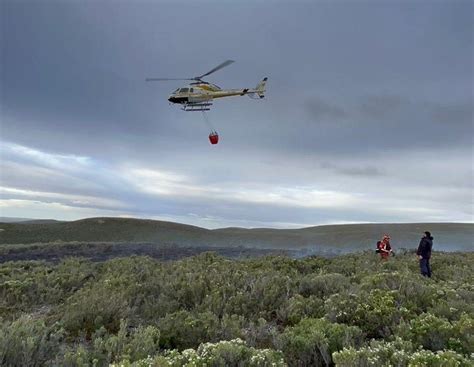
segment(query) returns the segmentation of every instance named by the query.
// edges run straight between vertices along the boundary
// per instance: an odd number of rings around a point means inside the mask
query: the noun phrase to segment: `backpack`
[[[376,249],[375,251],[376,253],[380,253],[382,248],[383,248],[383,244],[382,241],[377,241],[376,245]]]

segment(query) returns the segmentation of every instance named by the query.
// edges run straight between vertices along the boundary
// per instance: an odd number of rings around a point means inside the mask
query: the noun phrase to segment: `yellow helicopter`
[[[169,97],[168,102],[182,105],[182,110],[187,111],[209,111],[214,99],[233,96],[242,96],[246,95],[254,99],[264,98],[267,78],[265,77],[255,88],[237,89],[222,89],[216,85],[202,80],[202,78],[211,74],[233,63],[233,60],[226,60],[205,74],[191,78],[147,78],[146,82],[159,81],[190,80],[194,81],[186,87],[176,89]]]

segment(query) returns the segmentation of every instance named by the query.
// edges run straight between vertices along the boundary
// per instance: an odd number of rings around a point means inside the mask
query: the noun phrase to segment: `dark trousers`
[[[420,260],[420,270],[422,275],[424,276],[431,277],[431,270],[429,262],[429,259],[426,259],[424,258]]]

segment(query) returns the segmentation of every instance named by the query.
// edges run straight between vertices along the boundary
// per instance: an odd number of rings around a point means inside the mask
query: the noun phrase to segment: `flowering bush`
[[[448,350],[446,351],[439,351],[435,353],[425,350],[421,350],[414,353],[410,356],[408,366],[411,367],[421,366],[440,367],[472,367],[472,355],[470,359],[469,359],[453,351]]]
[[[420,345],[429,350],[436,351],[447,349],[451,349],[458,352],[468,354],[474,350],[474,319],[470,316],[466,314],[462,314],[460,320],[451,322],[443,318],[438,317],[429,313],[424,313],[414,318],[408,322],[401,323],[399,327],[398,334],[407,340],[411,340],[416,345]]]
[[[326,302],[327,317],[333,322],[346,323],[352,325],[359,326],[370,337],[385,337],[391,335],[392,329],[396,324],[400,316],[400,311],[395,302],[396,295],[396,291],[385,291],[378,289],[373,289],[370,293],[362,292],[358,294],[346,294],[342,293],[331,296]]]
[[[132,363],[125,361],[116,364],[112,364],[111,367],[127,366],[140,367],[153,367],[170,366],[174,367],[189,366],[203,367],[218,366],[238,366],[261,367],[281,367],[286,366],[281,353],[277,351],[268,349],[258,349],[249,347],[240,338],[228,341],[221,341],[217,343],[203,343],[196,349],[186,349],[181,352],[174,350],[166,352],[164,356],[150,357]]]
[[[352,348],[345,348],[338,352],[333,353],[333,359],[337,367],[371,366],[375,367],[382,366],[389,366],[412,367],[420,366],[447,367],[466,367],[472,365],[466,357],[453,351],[442,351],[434,352],[421,349],[416,350],[410,341],[405,341],[400,338],[396,338],[395,341],[389,342],[372,340],[368,346],[358,349]]]

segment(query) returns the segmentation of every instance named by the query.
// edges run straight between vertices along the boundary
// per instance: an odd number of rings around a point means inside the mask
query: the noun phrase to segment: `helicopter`
[[[209,111],[214,99],[235,96],[242,96],[246,95],[255,99],[260,99],[265,97],[267,77],[260,81],[255,88],[235,89],[222,89],[216,85],[205,81],[202,78],[211,74],[233,63],[233,60],[226,60],[206,73],[192,78],[146,78],[146,82],[163,81],[188,80],[193,81],[186,87],[176,89],[169,97],[168,100],[170,103],[182,105],[182,110],[187,111]]]

